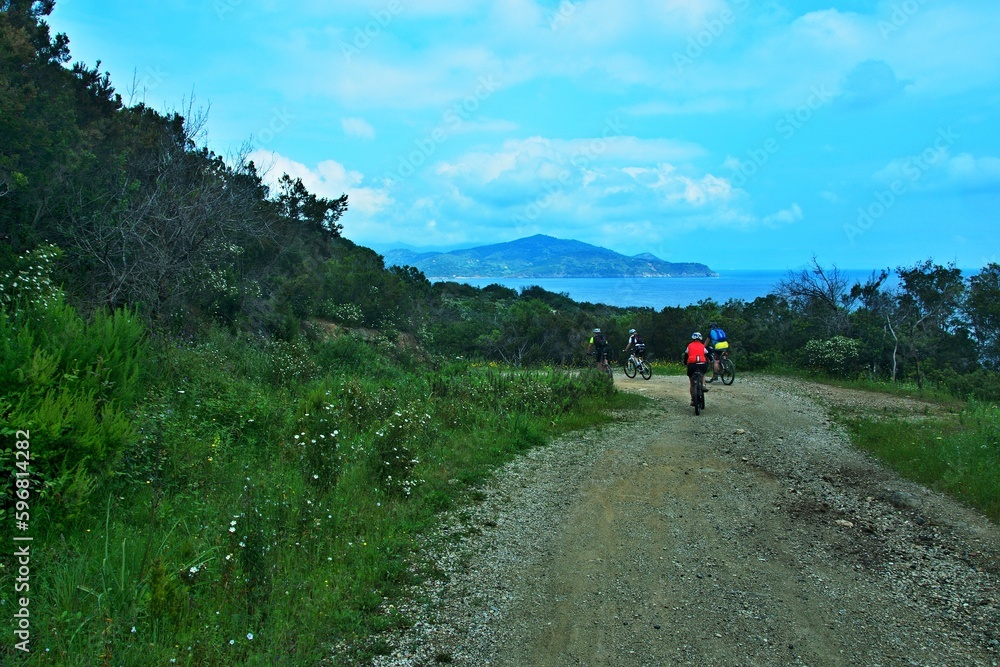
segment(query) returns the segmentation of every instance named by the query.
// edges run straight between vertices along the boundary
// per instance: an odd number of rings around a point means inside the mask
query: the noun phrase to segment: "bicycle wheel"
[[[627,377],[632,378],[636,377],[636,368],[635,364],[631,358],[626,362],[624,368],[624,372]]]
[[[652,377],[652,369],[650,365],[644,361],[642,361],[639,371],[643,379],[648,380]]]
[[[695,373],[693,377],[695,386],[694,407],[694,411],[696,416],[700,414],[700,412],[704,407],[704,395],[702,382],[703,380],[701,373]]]
[[[602,370],[608,375],[609,379],[613,380],[613,371],[611,366],[606,356],[604,356],[602,360]]]
[[[735,376],[735,366],[732,360],[727,357],[720,362],[720,373],[723,384],[730,385],[734,382]]]

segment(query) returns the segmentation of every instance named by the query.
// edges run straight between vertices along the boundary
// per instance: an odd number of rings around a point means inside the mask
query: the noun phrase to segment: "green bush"
[[[293,446],[300,451],[299,459],[301,463],[303,477],[308,484],[320,488],[328,488],[336,486],[344,465],[345,455],[342,444],[344,438],[341,432],[343,417],[341,411],[334,402],[333,392],[324,385],[310,390],[300,402],[297,431],[293,436]]]
[[[418,454],[431,437],[431,416],[418,404],[411,404],[393,412],[377,426],[373,434],[370,452],[370,465],[374,475],[374,481],[379,491],[393,497],[408,497],[423,481],[413,473],[419,462]]]
[[[0,429],[7,434],[21,429],[30,433],[31,471],[40,498],[50,499],[50,510],[62,520],[72,519],[83,509],[92,490],[109,476],[111,467],[135,435],[131,414],[142,390],[141,376],[148,361],[145,328],[132,311],[96,312],[86,321],[58,296],[14,309],[0,310]],[[14,452],[7,448],[0,458],[0,465],[9,470]]]
[[[809,340],[804,347],[805,361],[807,367],[838,377],[851,377],[856,375],[861,367],[861,357],[862,345],[860,341],[842,336],[836,336],[826,340]]]
[[[950,368],[942,368],[928,372],[927,379],[952,395],[962,399],[973,399],[981,401],[1000,402],[1000,372],[981,368],[969,373],[959,373]]]

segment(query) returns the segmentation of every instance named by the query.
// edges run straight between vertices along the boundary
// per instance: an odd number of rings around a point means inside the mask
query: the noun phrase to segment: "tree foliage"
[[[227,158],[214,153],[201,142],[205,115],[190,107],[182,113],[162,113],[140,104],[125,104],[100,65],[70,64],[69,38],[51,32],[45,21],[54,7],[53,1],[25,2],[0,1],[0,147],[0,276],[13,275],[23,254],[55,244],[61,254],[53,280],[64,288],[67,302],[84,311],[134,309],[157,331],[194,334],[217,323],[291,342],[310,320],[329,327],[376,330],[388,340],[440,354],[529,365],[582,363],[590,330],[599,325],[607,333],[614,353],[623,348],[630,328],[637,328],[646,340],[649,359],[676,360],[691,334],[715,321],[731,332],[733,352],[746,370],[774,364],[807,364],[825,349],[851,350],[851,363],[835,371],[892,380],[943,381],[1000,369],[1000,265],[991,264],[967,279],[957,267],[926,262],[879,272],[853,285],[836,266],[823,267],[816,258],[803,270],[790,273],[769,295],[750,302],[705,300],[687,308],[619,308],[579,302],[535,286],[516,291],[496,284],[480,289],[454,283],[432,283],[415,267],[386,267],[382,256],[343,237],[348,197],[324,198],[308,191],[301,179],[282,174],[271,189],[246,151]]]

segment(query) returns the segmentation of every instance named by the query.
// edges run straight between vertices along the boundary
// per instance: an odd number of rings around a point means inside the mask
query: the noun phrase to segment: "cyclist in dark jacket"
[[[709,358],[713,363],[713,376],[706,381],[710,383],[715,381],[719,375],[721,357],[723,351],[729,349],[729,344],[724,330],[713,321],[710,326],[709,337],[706,347],[709,354]]]
[[[588,355],[592,353],[595,355],[596,366],[600,367],[601,361],[604,354],[607,350],[607,340],[600,328],[595,328],[589,342],[587,350]]]

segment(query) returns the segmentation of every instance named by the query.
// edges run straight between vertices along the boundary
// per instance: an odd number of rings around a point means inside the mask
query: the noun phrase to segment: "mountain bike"
[[[691,375],[695,386],[694,406],[695,416],[699,415],[701,411],[705,409],[705,396],[703,380],[704,380],[704,374],[700,371],[696,371]]]
[[[601,360],[598,366],[600,370],[607,374],[608,378],[613,380],[613,373],[611,365],[608,359],[608,355],[606,351],[604,351],[601,356]]]
[[[595,367],[601,372],[606,374],[609,379],[613,380],[613,371],[606,351],[602,351],[600,357],[599,361],[596,362]]]
[[[729,358],[728,349],[725,349],[720,352],[721,357],[719,360],[719,373],[713,375],[709,382],[713,382],[716,377],[720,377],[724,385],[730,385],[734,382],[735,376],[735,366],[732,360]]]
[[[652,375],[652,368],[642,357],[638,357],[633,353],[624,364],[623,369],[626,376],[633,379],[638,372],[644,380],[649,380]]]

